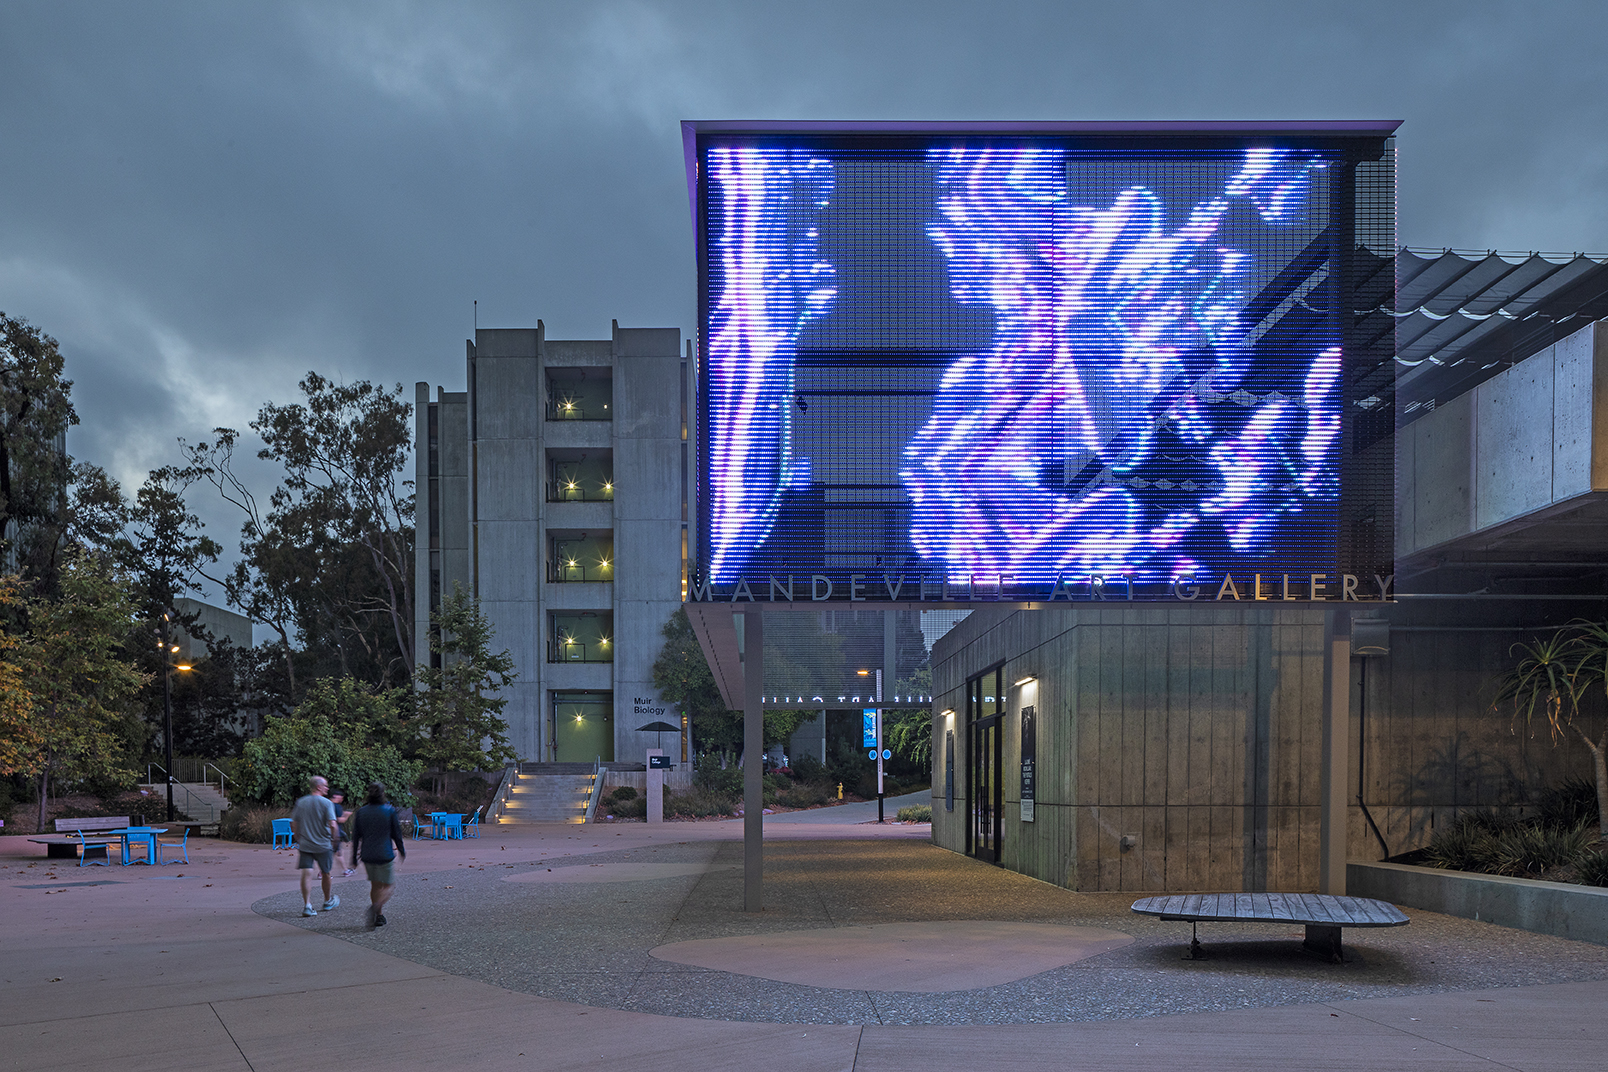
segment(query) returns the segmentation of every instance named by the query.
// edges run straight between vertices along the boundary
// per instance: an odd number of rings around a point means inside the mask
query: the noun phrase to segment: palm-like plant
[[[1509,653],[1521,653],[1518,662],[1501,678],[1495,705],[1501,707],[1511,706],[1515,725],[1521,719],[1531,727],[1539,715],[1546,721],[1553,743],[1572,728],[1592,752],[1595,766],[1600,836],[1608,840],[1608,726],[1600,738],[1594,741],[1577,722],[1582,699],[1600,687],[1608,697],[1608,623],[1576,622],[1532,644],[1514,644]]]
[[[1572,717],[1577,705],[1577,675],[1582,660],[1576,642],[1569,629],[1563,629],[1551,637],[1539,639],[1533,644],[1516,643],[1509,650],[1522,653],[1517,663],[1502,677],[1494,704],[1500,707],[1511,705],[1515,724],[1521,717],[1527,727],[1533,725],[1538,712],[1544,717],[1554,742]]]
[[[1602,690],[1604,697],[1608,699],[1608,623],[1575,622],[1576,632],[1571,642],[1579,657],[1574,676],[1575,698],[1574,712],[1578,714],[1578,699],[1589,691]],[[1599,818],[1599,835],[1608,841],[1608,720],[1605,720],[1601,734],[1594,741],[1581,725],[1571,720],[1571,724],[1593,755]]]

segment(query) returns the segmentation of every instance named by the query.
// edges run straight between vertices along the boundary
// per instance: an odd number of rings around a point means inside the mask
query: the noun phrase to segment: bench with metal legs
[[[1406,925],[1410,919],[1388,902],[1367,898],[1319,894],[1267,893],[1158,895],[1140,899],[1131,906],[1134,912],[1168,920],[1191,922],[1192,934],[1189,952],[1184,959],[1204,959],[1205,954],[1196,930],[1199,922],[1232,922],[1302,924],[1306,930],[1302,947],[1334,963],[1344,963],[1341,936],[1343,927],[1391,927]]]

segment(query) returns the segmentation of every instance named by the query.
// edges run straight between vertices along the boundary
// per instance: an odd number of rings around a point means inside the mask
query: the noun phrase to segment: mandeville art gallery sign
[[[884,574],[814,574],[767,574],[763,579],[742,577],[728,584],[696,583],[692,589],[692,602],[734,602],[807,603],[837,602],[966,604],[982,602],[1037,603],[1104,601],[1151,602],[1190,601],[1309,602],[1393,602],[1393,575],[1250,573],[1182,577],[1160,582],[1140,582],[1123,575],[1061,574],[1052,582],[1019,582],[1011,575],[972,576],[958,582],[952,578]]]

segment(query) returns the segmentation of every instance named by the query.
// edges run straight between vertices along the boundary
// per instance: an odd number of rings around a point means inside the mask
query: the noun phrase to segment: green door
[[[606,762],[614,759],[614,736],[612,722],[612,700],[583,702],[567,702],[559,698],[554,705],[554,762],[593,762],[600,757]]]

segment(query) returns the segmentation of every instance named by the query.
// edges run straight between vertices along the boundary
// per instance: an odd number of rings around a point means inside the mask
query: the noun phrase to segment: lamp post
[[[160,623],[160,647],[163,663],[163,700],[164,758],[166,782],[166,822],[174,822],[175,810],[173,791],[173,745],[171,679],[174,670],[189,671],[193,667],[173,663],[172,658],[179,650],[179,646],[170,644],[169,628],[171,611],[164,611]]]

